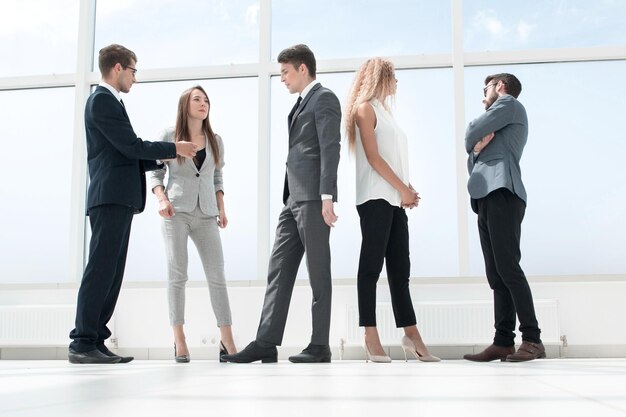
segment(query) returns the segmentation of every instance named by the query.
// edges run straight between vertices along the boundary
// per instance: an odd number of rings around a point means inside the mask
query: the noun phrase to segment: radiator
[[[69,344],[68,334],[73,327],[76,309],[75,305],[22,305],[20,306],[0,306],[0,346],[62,346]]]
[[[422,302],[414,304],[418,328],[427,345],[451,345],[488,344],[492,342],[494,334],[494,322],[493,303],[488,301],[465,301],[461,302]],[[541,330],[541,338],[544,343],[559,343],[560,337],[558,314],[558,300],[535,300],[535,308]],[[396,328],[391,303],[378,303],[376,308],[377,326],[381,341],[385,345],[398,345],[404,333],[402,329]],[[348,304],[346,318],[346,344],[363,344],[363,329],[358,327],[358,306]]]

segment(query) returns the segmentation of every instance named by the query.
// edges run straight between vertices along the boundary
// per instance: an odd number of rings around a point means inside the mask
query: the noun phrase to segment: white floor
[[[122,365],[72,365],[64,361],[0,361],[0,417],[108,416],[190,417],[195,416],[295,416],[382,416],[386,417],[433,416],[529,417],[533,416],[594,417],[626,416],[626,359],[550,359],[518,364],[495,362],[481,364],[458,360],[429,363],[395,361],[391,364],[374,364],[361,361],[336,361],[330,364],[306,365],[280,361],[276,364],[220,364],[215,361],[196,360],[188,364],[176,364],[171,361],[136,361]]]

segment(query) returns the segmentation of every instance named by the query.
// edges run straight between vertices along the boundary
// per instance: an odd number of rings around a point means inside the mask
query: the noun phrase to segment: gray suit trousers
[[[323,220],[320,200],[300,202],[295,202],[289,197],[279,217],[274,245],[269,263],[268,274],[268,281],[260,323],[255,340],[274,345],[281,345],[294,284],[302,257],[306,254],[306,260],[312,292],[312,330],[311,343],[318,345],[329,345],[332,288],[331,279],[329,238],[330,228]]]
[[[189,238],[194,242],[202,263],[209,289],[211,303],[217,322],[217,327],[228,326],[232,323],[229,301],[225,279],[223,252],[216,217],[207,215],[202,212],[198,205],[192,213],[177,212],[175,216],[169,219],[162,219],[162,230],[164,238],[168,265],[168,284],[167,291],[168,297],[170,322],[172,326],[184,324],[185,296],[185,290],[188,279],[188,255],[187,246]]]

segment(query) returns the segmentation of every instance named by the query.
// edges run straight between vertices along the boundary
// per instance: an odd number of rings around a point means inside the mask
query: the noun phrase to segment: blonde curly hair
[[[367,102],[373,99],[378,99],[387,110],[389,110],[386,98],[395,94],[396,83],[394,67],[391,61],[381,58],[371,58],[364,62],[357,72],[346,104],[346,111],[345,126],[350,148],[353,152],[356,139],[356,116],[358,108],[363,102]]]

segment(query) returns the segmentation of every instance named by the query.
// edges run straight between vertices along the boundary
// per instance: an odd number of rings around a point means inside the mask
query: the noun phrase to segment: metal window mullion
[[[272,74],[271,47],[271,0],[260,0],[259,43],[258,90],[258,135],[257,176],[257,256],[256,277],[251,277],[251,280],[262,280],[266,274],[270,251],[269,237],[270,209],[270,157],[271,141],[270,137],[271,123],[271,78]]]
[[[83,273],[86,249],[85,234],[85,209],[87,176],[86,149],[84,123],[84,106],[91,89],[95,26],[96,0],[85,0],[80,2],[77,53],[77,61],[75,81],[75,94],[74,117],[72,163],[72,172],[70,214],[70,247],[69,272],[71,277],[70,282],[79,282]]]

